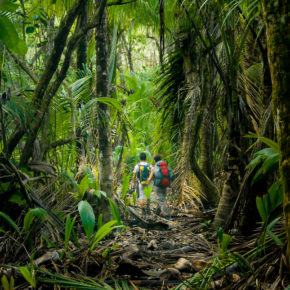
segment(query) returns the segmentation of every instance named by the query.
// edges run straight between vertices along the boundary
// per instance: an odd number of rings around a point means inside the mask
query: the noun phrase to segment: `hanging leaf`
[[[86,235],[88,239],[90,239],[93,233],[95,225],[95,215],[93,209],[90,204],[86,201],[80,201],[78,204],[78,208],[81,219]]]
[[[266,222],[268,218],[269,214],[265,207],[263,202],[263,198],[259,197],[256,197],[256,205],[259,213],[261,217],[263,222]]]
[[[2,15],[0,15],[0,40],[2,40],[5,45],[13,52],[20,55],[25,55],[27,51],[27,46],[24,40],[22,40],[19,38],[15,28],[13,24],[6,16]]]
[[[271,212],[276,208],[283,203],[283,193],[282,186],[280,181],[277,181],[271,186],[268,192],[271,205]]]
[[[79,198],[83,199],[81,198],[83,198],[86,191],[88,190],[90,183],[88,176],[85,176],[81,181],[78,187],[78,190]]]

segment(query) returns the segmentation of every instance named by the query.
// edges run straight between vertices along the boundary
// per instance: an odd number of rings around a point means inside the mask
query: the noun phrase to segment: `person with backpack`
[[[136,190],[138,194],[138,199],[140,206],[144,206],[146,203],[146,197],[144,193],[144,188],[149,186],[148,178],[152,170],[152,165],[146,161],[147,159],[146,153],[142,152],[139,156],[140,161],[135,167],[133,173],[133,183]]]
[[[150,182],[154,177],[154,183],[152,193],[152,199],[156,201],[158,205],[159,210],[164,217],[170,218],[170,211],[166,203],[166,197],[167,189],[170,185],[173,179],[172,171],[171,170],[168,166],[166,162],[162,160],[161,155],[158,154],[153,157],[155,162],[155,165],[149,176],[148,180],[149,184]]]

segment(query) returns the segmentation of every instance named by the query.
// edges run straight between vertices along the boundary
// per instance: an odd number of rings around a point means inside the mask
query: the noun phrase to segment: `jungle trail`
[[[279,0],[59,0],[0,0],[0,271],[1,289],[284,289],[290,289],[289,269],[290,265],[290,97],[290,53],[290,1]]]

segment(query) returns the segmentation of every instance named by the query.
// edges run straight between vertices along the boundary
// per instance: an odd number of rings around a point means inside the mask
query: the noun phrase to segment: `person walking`
[[[147,157],[145,152],[141,152],[139,156],[140,162],[134,167],[133,176],[133,180],[132,180],[134,187],[136,190],[138,194],[138,201],[140,206],[144,206],[146,203],[146,197],[144,193],[144,188],[148,187],[149,184],[148,179],[150,174],[152,170],[153,169],[151,164],[147,162]]]
[[[162,158],[160,154],[158,154],[153,157],[155,162],[155,165],[151,171],[148,181],[150,183],[152,179],[154,179],[154,183],[152,192],[151,196],[154,201],[158,203],[158,210],[160,211],[161,215],[167,218],[170,218],[170,211],[166,203],[166,199],[167,189],[170,185],[171,182],[173,178],[172,174],[171,169],[169,169],[166,162],[162,160]]]

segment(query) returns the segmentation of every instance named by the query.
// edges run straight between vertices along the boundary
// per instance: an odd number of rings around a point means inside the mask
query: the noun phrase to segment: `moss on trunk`
[[[277,134],[280,157],[279,167],[284,193],[284,203],[283,205],[285,222],[285,226],[287,237],[287,248],[286,252],[287,260],[287,266],[290,267],[290,99],[289,95],[290,89],[290,56],[289,52],[290,42],[290,1],[280,0],[262,0],[263,10],[263,15],[266,26],[267,43],[268,51],[268,56],[270,67],[272,83],[273,114],[276,121],[277,129]]]

